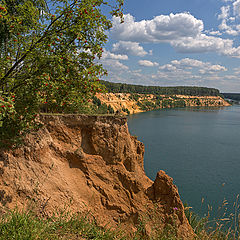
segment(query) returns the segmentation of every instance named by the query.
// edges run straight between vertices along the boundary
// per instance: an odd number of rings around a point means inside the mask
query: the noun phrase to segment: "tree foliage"
[[[109,92],[118,93],[128,93],[145,94],[166,95],[180,95],[201,96],[216,96],[220,95],[219,89],[202,87],[182,86],[170,87],[150,86],[136,85],[130,84],[116,83],[105,81],[101,81],[102,84],[106,86],[106,87]]]
[[[0,127],[0,147],[11,146],[28,130],[36,126],[36,115],[39,111],[48,112],[77,112],[80,107],[88,102],[91,96],[103,89],[98,80],[107,73],[100,64],[96,64],[95,58],[101,58],[104,44],[107,40],[106,31],[111,28],[111,22],[102,12],[103,7],[108,8],[111,14],[122,17],[121,9],[123,4],[123,0],[116,0],[111,4],[102,0],[0,0],[0,7]]]

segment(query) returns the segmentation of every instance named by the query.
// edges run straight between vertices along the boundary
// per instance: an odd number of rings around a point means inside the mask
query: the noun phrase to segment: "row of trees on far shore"
[[[106,86],[106,87],[109,92],[118,93],[132,93],[145,94],[166,95],[181,95],[202,96],[216,96],[220,95],[219,89],[202,87],[186,86],[167,87],[153,86],[149,86],[137,85],[121,83],[116,83],[105,81],[101,81],[102,84]]]

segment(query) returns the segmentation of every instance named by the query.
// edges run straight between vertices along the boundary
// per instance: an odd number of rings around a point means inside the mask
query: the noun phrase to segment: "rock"
[[[39,116],[44,125],[38,132],[30,134],[26,137],[25,146],[16,150],[0,153],[0,205],[11,209],[17,206],[27,208],[27,200],[41,203],[44,208],[44,212],[49,214],[59,208],[64,208],[68,203],[68,209],[73,212],[81,212],[90,211],[99,225],[104,226],[115,227],[120,224],[125,231],[130,233],[135,230],[139,219],[145,219],[145,226],[147,234],[154,234],[153,228],[157,226],[161,231],[170,223],[175,221],[177,235],[185,239],[192,239],[193,231],[184,214],[183,206],[176,187],[173,183],[171,178],[162,171],[158,173],[155,182],[151,181],[146,175],[143,168],[144,145],[129,134],[126,118],[118,116],[97,116],[75,115],[45,116]]]

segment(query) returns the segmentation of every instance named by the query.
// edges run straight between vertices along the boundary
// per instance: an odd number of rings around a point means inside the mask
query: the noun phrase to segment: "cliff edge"
[[[26,138],[24,146],[16,150],[0,152],[0,204],[2,208],[26,207],[27,200],[40,202],[45,213],[50,213],[69,204],[70,210],[74,212],[81,212],[90,211],[99,225],[115,227],[120,224],[122,228],[129,232],[135,231],[139,219],[145,219],[145,227],[148,234],[167,228],[170,224],[176,226],[177,236],[186,239],[192,239],[194,234],[184,214],[184,208],[179,196],[177,187],[173,184],[173,180],[162,171],[159,171],[154,182],[147,177],[144,171],[143,159],[144,153],[144,145],[135,138],[129,134],[126,117],[72,115],[61,115],[57,116],[45,115],[39,118],[45,124],[39,131],[29,134]]]

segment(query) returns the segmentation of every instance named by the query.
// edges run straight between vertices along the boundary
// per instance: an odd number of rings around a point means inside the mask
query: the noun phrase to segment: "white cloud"
[[[222,7],[221,8],[221,14],[218,15],[218,19],[227,19],[229,17],[230,13],[230,6],[224,6]]]
[[[185,38],[172,41],[171,40],[171,45],[175,47],[177,51],[184,53],[194,53],[213,52],[218,52],[227,55],[233,50],[233,41],[229,39],[223,39],[219,37],[209,36],[205,34],[200,34],[194,38],[192,37]]]
[[[219,31],[206,31],[207,33],[211,35],[218,36],[222,35],[223,34]]]
[[[161,66],[160,65],[159,69],[162,70],[170,72],[174,72],[177,71],[177,67],[171,64],[166,64]]]
[[[224,30],[229,29],[229,26],[227,24],[225,18],[219,26],[218,26],[220,30]]]
[[[172,61],[168,64],[163,65],[159,67],[159,70],[162,70],[166,72],[181,72],[185,74],[190,74],[189,70],[194,69],[198,70],[200,74],[213,74],[219,72],[224,72],[228,70],[223,66],[216,64],[218,65],[214,65],[209,62],[205,62],[194,59],[186,58],[179,60],[174,60]]]
[[[142,71],[142,69],[137,69],[139,70],[133,70],[131,71],[132,75],[138,77],[142,77],[143,76]]]
[[[136,56],[144,56],[148,54],[144,49],[143,47],[139,45],[140,44],[136,42],[124,41],[120,41],[114,44],[113,45],[112,51],[116,53],[127,54],[133,55]]]
[[[225,19],[223,19],[221,24],[219,25],[219,29],[224,31],[225,29],[225,33],[229,35],[236,36],[240,33],[239,32],[235,30],[234,29],[235,26],[234,25],[232,26],[227,25],[227,20]]]
[[[169,41],[177,38],[188,37],[192,37],[197,35],[202,32],[204,27],[202,20],[197,19],[189,13],[184,13],[172,14],[168,15],[162,15],[154,17],[152,20],[143,20],[139,22],[136,22],[133,16],[129,14],[124,16],[124,23],[120,25],[120,19],[115,17],[113,19],[113,27],[111,31],[114,38],[119,40],[141,42],[154,42]]]
[[[227,20],[231,21],[235,21],[237,19],[234,17],[229,17],[229,19]]]
[[[240,17],[240,0],[236,0],[233,4],[233,14],[238,17]]]
[[[159,64],[155,62],[152,62],[148,60],[141,60],[137,63],[141,66],[150,67],[158,66]]]
[[[128,60],[128,56],[127,55],[115,54],[110,52],[105,49],[104,50],[102,55],[102,59],[107,59],[122,60]]]
[[[104,67],[107,64],[109,75],[105,80],[116,82],[137,84],[150,85],[171,86],[182,85],[193,86],[214,87],[226,92],[227,91],[237,91],[239,88],[239,74],[240,68],[235,68],[233,73],[227,72],[227,70],[224,66],[220,65],[189,58],[182,58],[184,59],[170,61],[169,63],[158,67],[158,71],[150,74],[144,73],[143,69],[133,70],[122,64],[118,60],[106,59],[104,61]]]
[[[221,12],[218,16],[218,20],[219,19],[223,20],[219,26],[219,30],[226,34],[233,36],[235,36],[239,35],[240,31],[239,26],[236,22],[240,17],[240,0],[233,0],[231,1],[227,1],[229,2],[227,6],[222,6],[221,8]]]
[[[224,32],[229,35],[236,36],[240,33],[239,32],[231,28],[228,29]]]
[[[179,67],[183,68],[184,67],[200,67],[204,65],[206,65],[201,61],[195,59],[185,58],[180,60],[175,60],[171,61],[171,65],[172,64]]]
[[[240,49],[233,47],[233,40],[229,39],[224,39],[220,37],[207,35],[204,31],[204,26],[202,20],[197,19],[189,13],[179,13],[177,14],[163,15],[157,16],[150,20],[135,21],[134,17],[129,14],[125,15],[125,20],[123,24],[120,24],[120,20],[114,16],[113,21],[113,28],[111,32],[114,38],[121,41],[114,45],[113,52],[124,54],[128,54],[129,53],[133,55],[142,56],[146,55],[147,53],[138,43],[157,43],[164,42],[168,43],[175,48],[178,52],[187,53],[192,53],[215,52],[234,57],[240,57]],[[221,29],[226,33],[233,36],[237,35],[239,31],[227,25],[226,20],[223,18]],[[216,31],[215,34],[220,36],[220,32]]]
[[[112,70],[128,70],[129,68],[129,67],[121,63],[120,61],[111,59],[102,59],[101,62],[105,68]]]
[[[227,71],[227,70],[224,66],[218,65],[212,65],[208,67],[207,66],[207,70],[212,71],[216,71],[214,72],[221,71]]]

